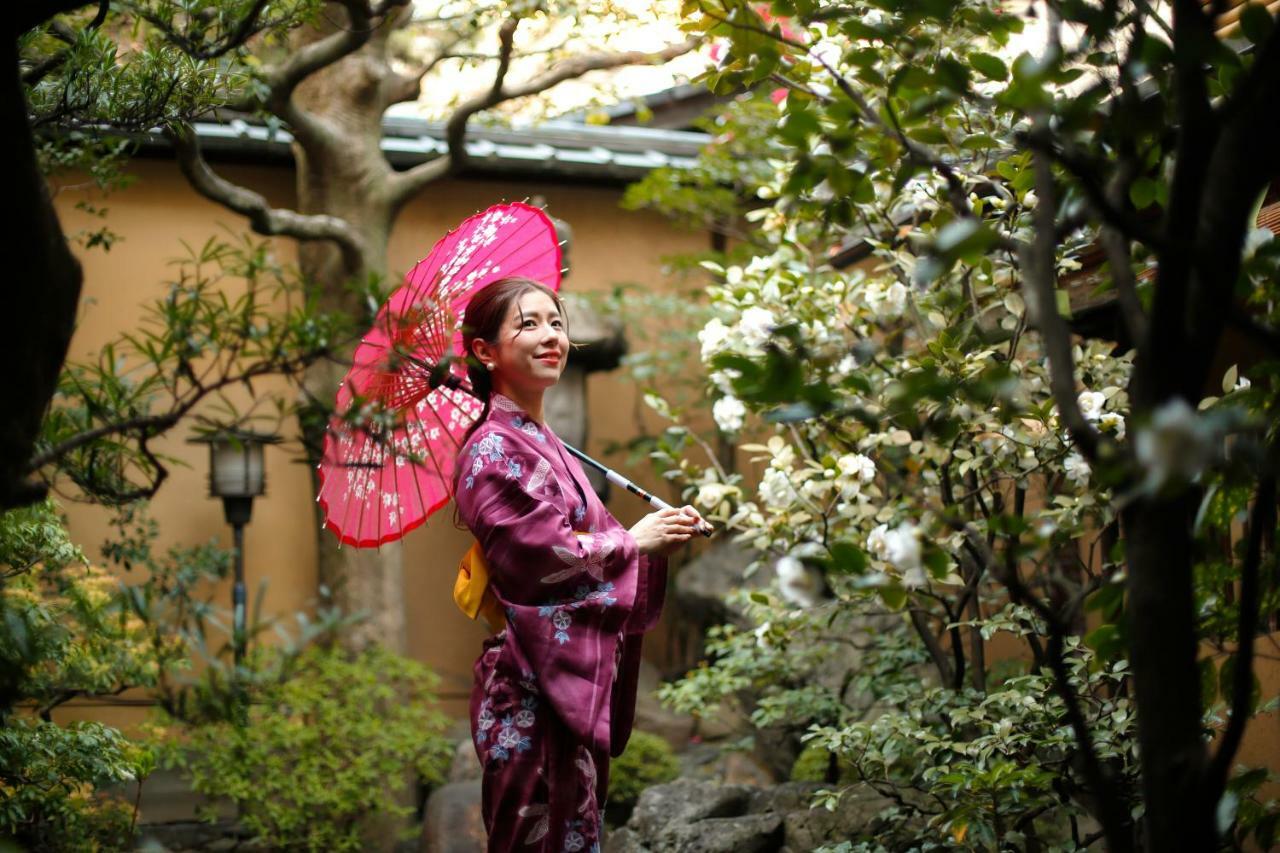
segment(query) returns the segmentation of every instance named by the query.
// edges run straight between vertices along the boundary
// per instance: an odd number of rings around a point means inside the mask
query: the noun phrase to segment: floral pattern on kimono
[[[491,588],[507,615],[506,629],[487,639],[476,665],[471,707],[472,733],[482,767],[483,814],[491,851],[529,850],[544,853],[598,849],[601,840],[599,812],[607,791],[609,759],[624,749],[633,719],[642,635],[659,617],[666,585],[666,561],[640,556],[634,538],[603,507],[582,470],[548,427],[538,425],[507,398],[495,393],[489,417],[464,444],[456,496],[459,513],[484,550]]]

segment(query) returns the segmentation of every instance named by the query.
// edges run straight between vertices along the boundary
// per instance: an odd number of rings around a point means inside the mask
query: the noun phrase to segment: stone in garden
[[[650,787],[643,792],[627,825],[651,848],[664,841],[669,834],[669,830],[708,818],[735,817],[743,815],[746,811],[753,789],[747,786],[729,785],[680,778],[672,783]]]
[[[776,814],[766,814],[724,818],[711,818],[676,827],[669,831],[667,845],[653,850],[674,853],[773,853],[780,850],[783,842],[783,818]]]
[[[454,754],[447,777],[447,782],[453,783],[479,780],[482,776],[482,767],[478,759],[474,745],[469,737],[458,742]]]
[[[819,790],[827,786],[817,782],[803,781],[789,781],[777,785],[761,789],[753,794],[749,803],[748,810],[752,814],[767,813],[788,814],[792,812],[808,810],[814,794]]]
[[[427,802],[420,838],[419,853],[485,853],[487,838],[483,824],[481,810],[481,784],[479,780],[449,783],[432,792]]]
[[[656,694],[661,679],[657,668],[647,661],[641,661],[638,679],[634,729],[663,737],[675,750],[684,749],[694,731],[694,718],[690,715],[677,713],[661,706]]]
[[[848,839],[858,833],[872,827],[879,813],[892,803],[868,787],[859,785],[846,789],[837,809],[831,812],[824,808],[791,810],[784,818],[785,837],[787,846],[795,851],[806,851]]]
[[[604,853],[651,853],[650,849],[643,844],[638,834],[630,829],[623,827],[615,830],[606,830],[603,847]]]
[[[760,571],[747,580],[743,576],[744,569],[753,559],[752,552],[732,542],[721,541],[704,551],[695,559],[682,567],[676,576],[674,590],[683,612],[697,625],[708,627],[731,621],[740,624],[747,624],[743,614],[730,608],[725,599],[731,591],[744,587],[755,589],[767,586],[772,574],[768,569]]]

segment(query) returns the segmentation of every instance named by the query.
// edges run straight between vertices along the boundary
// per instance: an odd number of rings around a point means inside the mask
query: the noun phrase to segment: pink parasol
[[[519,202],[494,206],[471,217],[441,239],[382,306],[371,329],[354,352],[352,366],[339,389],[319,468],[321,484],[317,498],[324,512],[325,523],[343,542],[358,547],[375,547],[402,537],[450,500],[456,454],[467,429],[481,414],[483,404],[468,392],[461,329],[466,307],[477,292],[499,278],[522,275],[559,290],[562,257],[554,225],[540,209]]]

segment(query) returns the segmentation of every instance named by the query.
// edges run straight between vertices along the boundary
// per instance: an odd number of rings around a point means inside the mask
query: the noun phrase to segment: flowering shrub
[[[690,497],[760,555],[749,571],[772,570],[772,591],[753,594],[753,625],[714,633],[707,662],[666,694],[686,708],[736,692],[754,703],[752,721],[803,733],[896,803],[884,847],[1056,847],[1212,847],[1225,832],[1269,845],[1276,822],[1251,796],[1259,776],[1232,772],[1236,747],[1259,701],[1251,694],[1252,638],[1280,593],[1266,577],[1276,526],[1276,346],[1227,371],[1215,358],[1229,316],[1256,341],[1276,334],[1278,241],[1243,227],[1267,180],[1246,169],[1212,189],[1232,225],[1198,238],[1222,250],[1209,262],[1168,227],[1205,228],[1204,208],[1169,190],[1176,176],[1208,193],[1200,158],[1167,132],[1199,98],[1173,70],[1197,15],[1185,11],[1161,34],[1143,6],[1053,6],[1045,43],[1017,56],[1025,22],[991,1],[771,5],[768,19],[747,3],[691,3],[686,26],[728,43],[708,83],[721,94],[768,79],[786,88],[773,113],[730,107],[726,127],[754,123],[757,159],[737,177],[758,206],[739,215],[751,230],[725,258],[706,262],[712,318],[697,335],[710,406],[722,434],[765,433],[740,445],[752,468],[666,463]],[[1247,99],[1252,60],[1226,50],[1185,60],[1213,64],[1224,99]],[[832,681],[828,661],[853,644],[885,685],[853,690],[856,673]],[[891,635],[914,650],[919,662],[896,671],[874,664]],[[631,195],[664,210],[681,178],[667,173]],[[1276,28],[1251,12],[1247,38],[1263,44]],[[693,430],[676,408],[654,401],[679,437]],[[1162,95],[1135,101],[1137,72]],[[1174,743],[1196,762],[1175,764],[1167,748]],[[1219,747],[1206,748],[1212,726],[1223,726]],[[786,14],[791,36],[770,22]],[[1102,829],[1084,828],[1086,809]]]

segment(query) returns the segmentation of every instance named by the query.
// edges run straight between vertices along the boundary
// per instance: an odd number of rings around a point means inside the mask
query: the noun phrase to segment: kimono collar
[[[514,400],[494,390],[491,395],[490,406],[490,419],[497,413],[502,413],[512,427],[531,436],[544,446],[549,444],[548,452],[553,452],[553,458],[558,457],[560,463],[569,473],[584,509],[589,505],[587,494],[594,491],[581,466],[566,456],[558,438],[547,425],[538,425]]]
[[[528,422],[533,423],[541,428],[517,402],[499,392],[492,391],[490,401],[490,410],[504,412],[504,413],[521,415]]]

